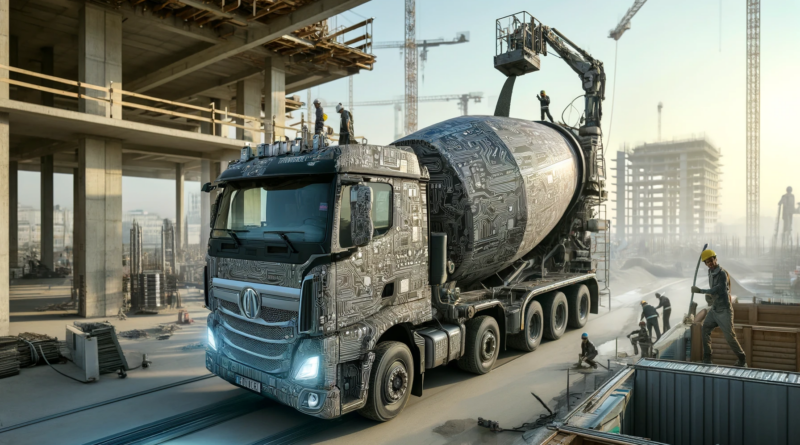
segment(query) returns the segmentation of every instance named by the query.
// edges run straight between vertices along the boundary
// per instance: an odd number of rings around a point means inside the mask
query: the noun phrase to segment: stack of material
[[[152,309],[158,308],[166,304],[163,298],[166,288],[163,274],[155,271],[148,271],[139,275],[139,302],[138,306],[143,309],[147,308]]]
[[[22,368],[34,365],[44,365],[45,363],[42,353],[49,363],[54,364],[59,361],[60,353],[60,347],[57,338],[53,338],[46,335],[27,332],[20,334],[17,344],[18,358]],[[31,353],[31,347],[35,348],[35,353]]]
[[[101,374],[118,372],[119,369],[129,370],[127,362],[117,338],[114,326],[108,323],[83,323],[75,322],[75,325],[84,332],[89,333],[97,339],[99,369]]]
[[[17,356],[17,339],[14,337],[0,337],[0,378],[8,377],[19,374],[20,366],[19,360]]]

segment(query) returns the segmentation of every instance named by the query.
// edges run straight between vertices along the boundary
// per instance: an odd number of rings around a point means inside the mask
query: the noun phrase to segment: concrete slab
[[[236,140],[128,121],[38,105],[7,99],[0,99],[0,113],[8,113],[14,134],[37,137],[41,136],[43,129],[47,129],[48,137],[58,140],[69,141],[77,140],[82,135],[122,140],[123,145],[131,144],[141,148],[150,147],[163,154],[216,160],[238,156],[243,142]]]

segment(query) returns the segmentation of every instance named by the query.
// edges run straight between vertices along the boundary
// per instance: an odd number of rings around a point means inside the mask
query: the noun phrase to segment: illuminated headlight
[[[319,402],[319,396],[315,393],[309,393],[307,400],[308,407],[311,408],[316,408]]]
[[[316,378],[318,374],[319,364],[319,356],[315,356],[306,359],[295,375],[295,380],[305,380],[312,379]]]
[[[215,337],[213,331],[210,326],[207,329],[208,339],[208,343],[211,347],[212,349],[216,351],[217,350],[217,346],[215,341]]]

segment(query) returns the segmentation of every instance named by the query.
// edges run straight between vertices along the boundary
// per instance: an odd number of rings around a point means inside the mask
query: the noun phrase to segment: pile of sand
[[[668,267],[653,264],[648,260],[644,258],[631,258],[626,260],[621,269],[624,270],[635,267],[639,267],[647,271],[654,276],[659,278],[672,277],[683,278],[684,274],[678,266]]]

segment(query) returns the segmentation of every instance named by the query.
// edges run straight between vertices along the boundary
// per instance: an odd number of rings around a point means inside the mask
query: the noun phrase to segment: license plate
[[[236,375],[236,384],[243,387],[251,390],[260,394],[261,392],[261,383],[248,378]]]

